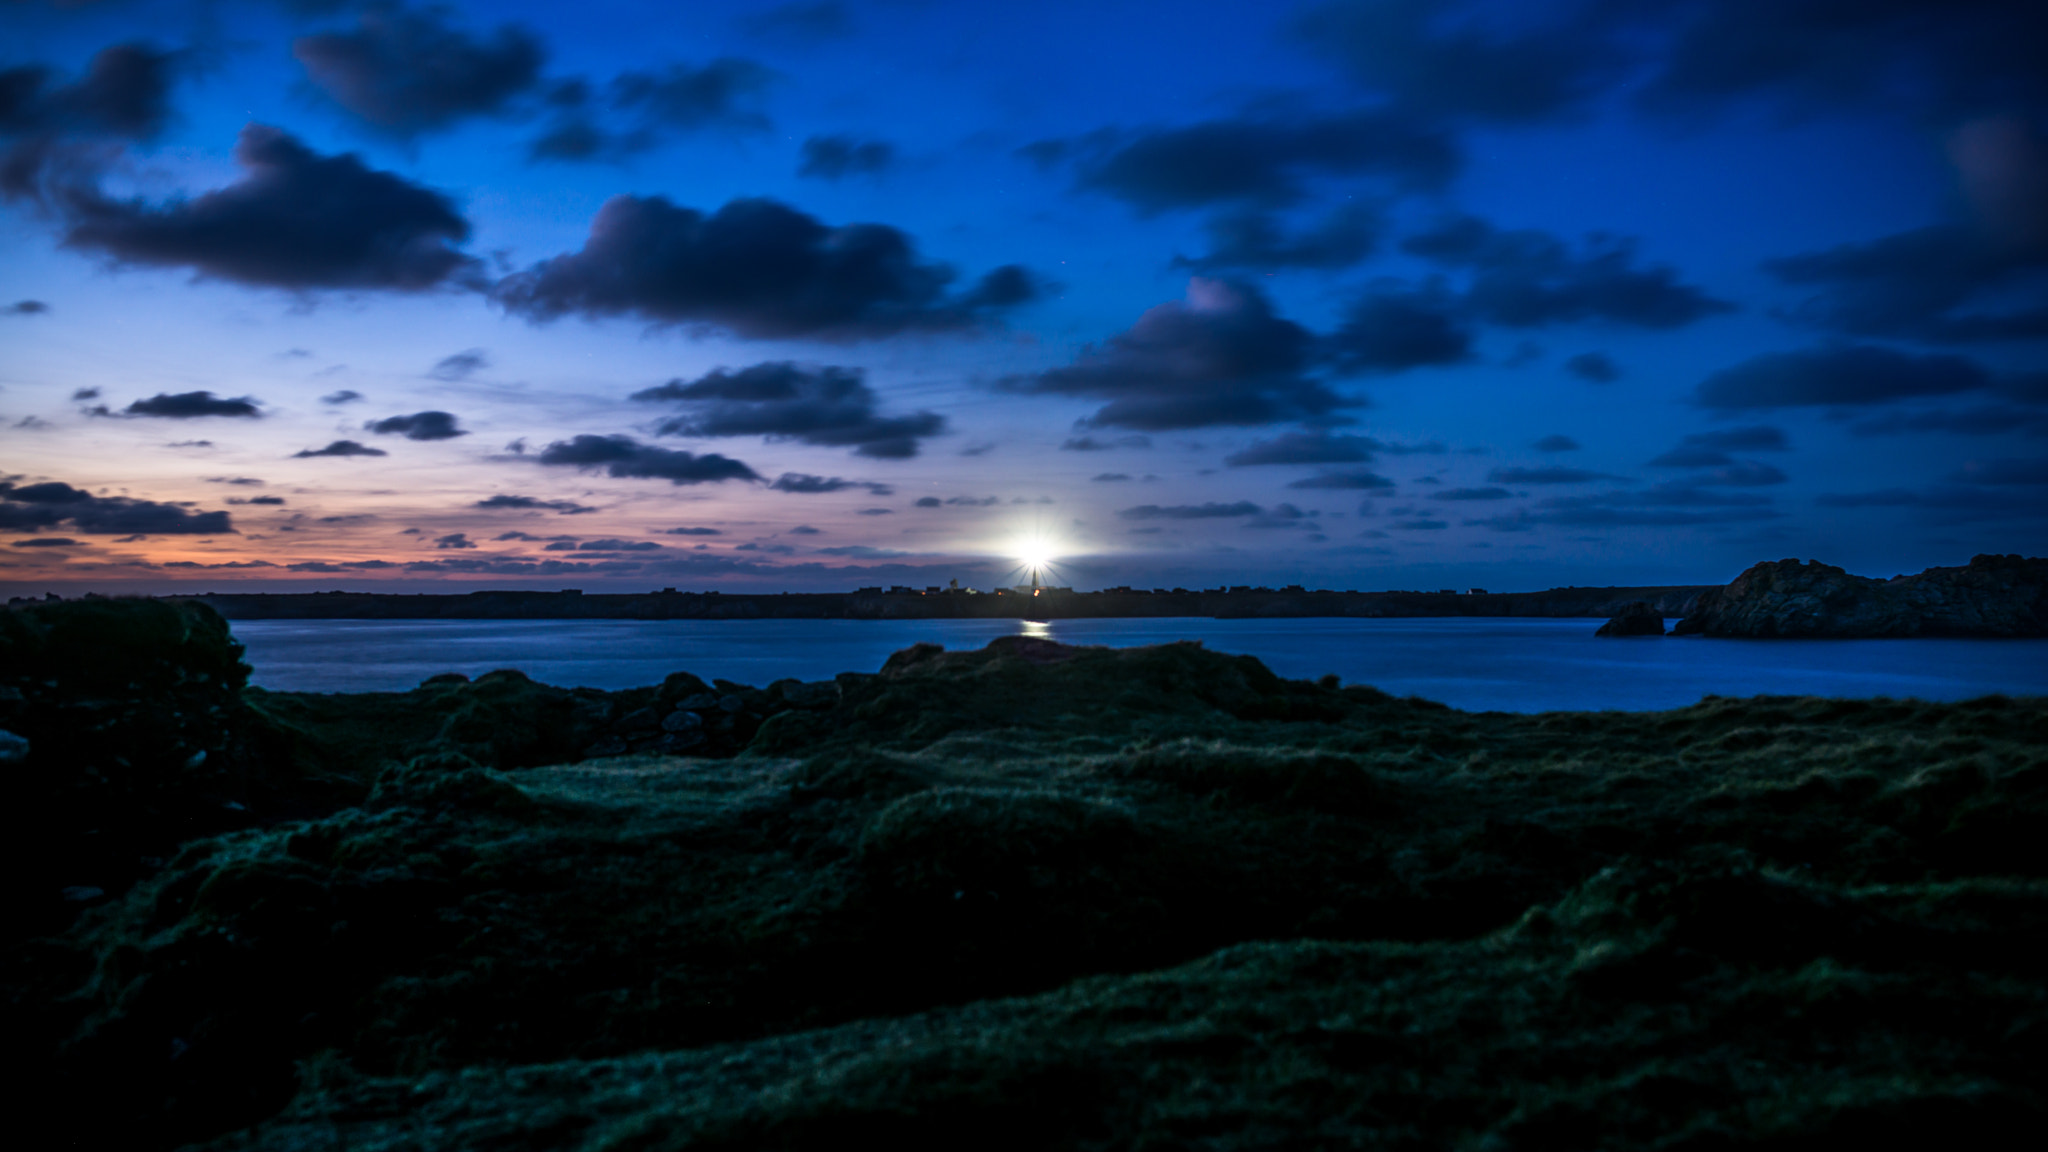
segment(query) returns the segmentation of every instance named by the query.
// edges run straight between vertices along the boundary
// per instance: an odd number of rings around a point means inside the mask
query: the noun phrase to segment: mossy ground
[[[974,654],[910,649],[874,676],[847,676],[829,709],[771,709],[738,757],[547,760],[624,706],[507,678],[379,698],[252,696],[253,707],[321,771],[364,780],[359,802],[187,843],[175,858],[35,950],[38,977],[13,1002],[51,1056],[26,1084],[87,1138],[139,1147],[202,1140],[262,1149],[827,1147],[866,1138],[909,1147],[1674,1147],[1859,1145],[1877,1134],[1969,1145],[2043,1116],[2037,1069],[2048,1065],[2048,853],[2048,702],[1994,697],[1960,704],[1797,698],[1716,699],[1664,713],[1470,714],[1360,688],[1279,680],[1256,661],[1183,645],[1115,651],[1006,640]]]

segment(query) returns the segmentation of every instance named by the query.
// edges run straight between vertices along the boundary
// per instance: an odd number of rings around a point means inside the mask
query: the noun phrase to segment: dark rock
[[[677,704],[678,708],[695,711],[707,710],[717,707],[720,699],[714,694],[706,692],[691,695],[680,700]]]
[[[30,751],[30,741],[10,731],[0,730],[0,765],[13,765],[25,761]]]
[[[1646,601],[1635,601],[1626,605],[1596,631],[1595,636],[1625,637],[1644,636],[1663,636],[1665,632],[1662,615]]]
[[[470,683],[470,678],[466,674],[451,672],[434,675],[421,681],[420,687],[424,688],[445,685],[456,685]]]
[[[648,731],[661,726],[661,718],[652,708],[641,708],[627,714],[616,723],[619,731],[631,733]]]
[[[697,713],[678,708],[662,720],[661,727],[664,731],[671,733],[681,732],[701,727],[703,723],[702,718]]]
[[[835,681],[822,681],[814,683],[791,682],[782,686],[782,698],[791,706],[801,708],[828,708],[838,703],[842,696],[841,685]]]
[[[597,759],[625,754],[630,749],[627,741],[623,737],[611,736],[599,740],[585,749],[582,756],[586,759]]]
[[[2004,637],[2048,637],[2048,559],[1979,554],[1965,567],[1931,568],[1916,575],[1883,580],[1854,576],[1836,566],[1790,559],[1756,564],[1723,588],[1703,594],[1692,612],[1673,629],[1673,635],[1755,638]]]
[[[738,694],[728,694],[718,699],[717,704],[718,708],[728,713],[737,713],[745,707],[745,701]]]
[[[699,746],[707,740],[701,730],[691,729],[667,732],[658,742],[656,746],[658,750],[668,753],[678,753]]]

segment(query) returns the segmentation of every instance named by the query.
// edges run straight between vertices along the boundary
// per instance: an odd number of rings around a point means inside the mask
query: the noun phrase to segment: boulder
[[[1627,604],[1596,631],[1595,635],[1613,637],[1660,636],[1665,634],[1663,616],[1646,601],[1635,601]]]
[[[1978,555],[1963,567],[1931,568],[1916,575],[1879,579],[1855,576],[1836,566],[1790,559],[1756,564],[1723,588],[1703,593],[1693,610],[1673,630],[1674,635],[1753,638],[2048,637],[2048,559],[2006,555]]]

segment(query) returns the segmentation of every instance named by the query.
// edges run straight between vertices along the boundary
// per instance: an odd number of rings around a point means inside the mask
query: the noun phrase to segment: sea
[[[1022,633],[1071,644],[1127,647],[1193,639],[1216,651],[1255,656],[1285,678],[1314,678],[1327,674],[1402,696],[1417,695],[1471,711],[1656,710],[1688,706],[1705,696],[1806,695],[1960,700],[1989,694],[2048,695],[2048,640],[1732,640],[1691,637],[1596,638],[1597,619],[1460,618],[1220,620],[1205,618],[1059,620],[1046,623],[1002,620],[500,621],[243,621],[234,623],[260,688],[309,692],[403,692],[433,674],[514,668],[545,684],[613,689],[653,684],[678,670],[760,686],[782,678],[821,680],[846,671],[875,672],[892,652],[923,641],[955,650],[980,648],[999,636]]]

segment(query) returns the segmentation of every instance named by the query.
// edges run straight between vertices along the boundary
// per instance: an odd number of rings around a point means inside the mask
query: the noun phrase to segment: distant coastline
[[[1255,588],[1147,591],[1124,588],[1082,593],[1066,590],[979,592],[931,589],[866,590],[847,593],[738,593],[665,591],[633,594],[499,590],[447,595],[338,592],[306,593],[223,593],[163,598],[203,602],[230,620],[347,619],[737,619],[1054,619],[1176,617],[1247,618],[1352,617],[1608,617],[1634,600],[1646,602],[1667,617],[1685,616],[1699,596],[1718,585],[1641,587],[1559,588],[1536,592],[1402,591],[1368,592]]]

